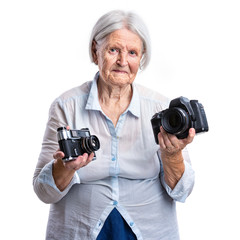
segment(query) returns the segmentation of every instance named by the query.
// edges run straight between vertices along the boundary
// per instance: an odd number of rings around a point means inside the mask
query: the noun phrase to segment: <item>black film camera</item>
[[[68,161],[76,159],[79,155],[83,155],[85,153],[89,153],[94,152],[94,159],[96,158],[95,151],[96,151],[100,148],[100,144],[99,140],[96,136],[92,135],[90,135],[90,132],[88,128],[83,128],[79,130],[69,130],[64,127],[61,127],[57,129],[57,136],[60,149],[65,155],[63,159],[63,161]]]
[[[196,100],[190,100],[184,97],[181,97],[174,99],[170,102],[169,109],[164,110],[154,115],[151,120],[152,127],[156,143],[158,144],[158,134],[160,131],[160,126],[162,126],[165,131],[171,134],[175,135],[180,139],[186,138],[188,136],[188,132],[190,128],[195,128],[196,133],[204,132],[208,132],[208,125],[206,116],[203,105]]]

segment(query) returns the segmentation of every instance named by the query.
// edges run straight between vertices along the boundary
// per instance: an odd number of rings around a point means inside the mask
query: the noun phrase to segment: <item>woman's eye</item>
[[[133,50],[129,52],[131,56],[132,55],[136,55],[136,52]]]
[[[117,49],[115,48],[111,48],[110,51],[112,53],[116,53],[117,51]]]

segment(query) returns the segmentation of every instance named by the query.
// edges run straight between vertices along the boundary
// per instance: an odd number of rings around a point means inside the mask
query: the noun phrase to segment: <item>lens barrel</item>
[[[82,137],[80,143],[81,147],[83,151],[88,153],[89,155],[92,152],[97,151],[100,147],[100,142],[98,138],[94,135],[92,135],[88,137]]]
[[[174,107],[164,111],[162,117],[161,122],[162,126],[167,133],[173,134],[177,136],[181,136],[185,131],[189,129],[190,121],[188,113],[184,110],[180,108],[176,107]]]

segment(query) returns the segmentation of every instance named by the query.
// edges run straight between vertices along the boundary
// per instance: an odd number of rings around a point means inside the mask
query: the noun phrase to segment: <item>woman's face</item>
[[[101,79],[102,80],[109,85],[121,87],[132,83],[136,76],[139,68],[143,50],[143,45],[142,41],[138,35],[126,29],[121,29],[113,32],[108,36],[106,40],[102,43],[100,47],[95,46],[97,50],[93,50],[94,58],[94,62],[98,65]]]

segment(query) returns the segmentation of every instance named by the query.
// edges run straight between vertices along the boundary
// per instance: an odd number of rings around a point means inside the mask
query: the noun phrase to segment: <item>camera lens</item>
[[[171,114],[169,117],[169,126],[172,126],[170,127],[175,128],[179,126],[181,122],[181,119],[179,115],[177,114]]]
[[[81,138],[81,146],[84,151],[88,153],[90,153],[96,151],[100,148],[100,144],[99,139],[94,135],[89,136],[91,137],[85,137]]]
[[[189,117],[187,113],[187,112],[180,108],[175,107],[165,111],[162,118],[162,125],[166,132],[176,135],[178,135],[184,133],[189,127]]]

